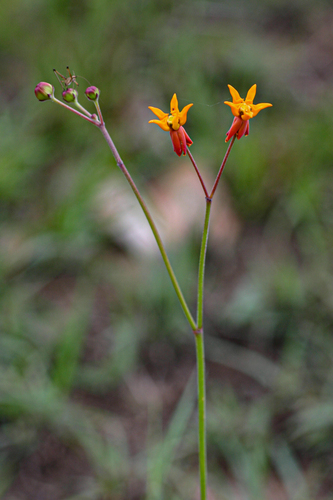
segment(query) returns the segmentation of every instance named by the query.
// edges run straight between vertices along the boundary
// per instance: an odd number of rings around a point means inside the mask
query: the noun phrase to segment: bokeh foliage
[[[0,214],[1,228],[0,239],[0,493],[4,499],[195,499],[197,475],[194,363],[194,342],[145,223],[98,130],[50,102],[39,103],[32,92],[38,81],[51,81],[59,98],[61,89],[52,72],[53,67],[64,73],[67,65],[80,76],[78,88],[84,105],[85,78],[101,89],[101,105],[108,128],[130,171],[155,211],[177,274],[192,307],[195,301],[197,260],[204,204],[190,180],[194,176],[187,158],[175,158],[168,135],[148,123],[152,117],[148,104],[166,110],[175,91],[181,107],[193,101],[186,128],[194,143],[191,149],[207,179],[214,177],[225,150],[224,137],[233,117],[223,101],[229,99],[227,84],[232,84],[243,96],[254,82],[259,86],[256,101],[274,103],[252,120],[250,136],[236,143],[222,179],[208,254],[206,288],[209,468],[213,499],[332,499],[333,357],[332,221],[333,217],[332,76],[332,5],[324,0],[155,1],[151,0],[14,0],[1,5],[0,28]],[[164,214],[174,213],[168,234]],[[179,197],[186,199],[179,212]]]

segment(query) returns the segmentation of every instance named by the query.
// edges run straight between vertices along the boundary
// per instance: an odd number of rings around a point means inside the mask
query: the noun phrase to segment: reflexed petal
[[[190,146],[194,143],[193,142],[190,138],[185,130],[186,129],[184,129],[186,141],[186,145],[189,146]]]
[[[158,125],[161,129],[165,131],[169,131],[170,129],[170,128],[166,122],[167,121],[155,120],[150,120],[149,123],[154,123]]]
[[[163,111],[158,108],[150,106],[148,108],[160,119],[162,119],[169,115],[168,114],[163,112]]]
[[[238,92],[235,88],[230,85],[228,85],[229,90],[233,100],[233,103],[236,104],[243,102],[244,102],[244,99],[241,98]]]
[[[190,107],[193,106],[193,102],[192,104],[189,104],[183,108],[179,115],[180,121],[179,119],[180,125],[184,125],[186,123],[187,117],[187,113]]]
[[[252,104],[253,116],[256,116],[261,110],[272,106],[272,104],[268,103],[259,103],[261,104],[253,105]]]
[[[256,89],[257,85],[255,83],[249,90],[246,97],[245,102],[248,104],[252,104],[256,94]]]
[[[242,124],[237,133],[237,139],[239,140],[245,134],[247,129],[247,125],[249,122],[249,120],[244,120]]]
[[[181,126],[178,131],[178,136],[180,140],[181,146],[182,151],[185,156],[186,154],[186,144],[187,146],[186,134],[184,128]]]
[[[246,125],[246,127],[244,135],[247,136],[249,135],[249,120],[247,120]]]
[[[237,117],[235,117],[231,126],[228,132],[226,137],[225,142],[228,142],[232,136],[233,137],[236,134],[241,127],[243,123],[245,123],[241,118]]]
[[[171,100],[170,105],[170,113],[172,114],[179,113],[178,102],[176,94],[174,94]]]
[[[178,156],[181,156],[182,152],[182,149],[180,139],[178,133],[178,131],[171,130],[170,133],[171,140],[173,145],[173,148],[175,152]]]

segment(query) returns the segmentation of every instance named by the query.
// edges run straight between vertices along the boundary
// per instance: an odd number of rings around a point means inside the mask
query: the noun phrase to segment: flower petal
[[[244,99],[241,98],[238,92],[235,88],[228,84],[228,87],[233,100],[234,105],[235,104],[239,103],[244,102]]]
[[[245,102],[248,104],[252,104],[256,94],[256,90],[257,86],[255,83],[249,90],[245,99]]]
[[[150,120],[149,123],[154,123],[158,125],[162,130],[166,131],[170,131],[170,128],[166,122],[167,121],[157,120]]]
[[[186,129],[184,129],[186,141],[186,145],[189,146],[190,146],[194,143],[193,142],[190,138],[185,130]]]
[[[228,142],[232,136],[233,137],[236,134],[241,127],[243,123],[244,123],[242,119],[238,117],[235,117],[229,130],[227,133],[226,137],[225,142]]]
[[[178,131],[172,130],[170,130],[170,135],[173,146],[173,148],[175,152],[178,156],[181,156],[182,152],[182,148],[180,140],[178,133]]]
[[[184,155],[186,155],[186,149],[187,143],[185,129],[181,126],[178,131],[178,135],[180,139],[181,144],[181,148]]]
[[[223,103],[229,106],[230,106],[232,112],[235,117],[238,117],[239,115],[239,108],[240,104],[235,104],[231,102],[227,101],[226,101]]]
[[[249,120],[247,120],[246,123],[246,127],[244,135],[247,136],[249,135]]]
[[[272,104],[268,103],[259,103],[261,104],[253,105],[252,104],[253,116],[256,116],[261,110],[266,108],[269,107],[273,106]]]
[[[186,123],[187,117],[187,113],[191,106],[193,106],[193,103],[191,103],[184,107],[180,113],[179,114],[179,121],[180,125],[184,125]]]
[[[173,114],[179,114],[178,101],[176,94],[174,94],[171,100],[170,105],[170,113]]]
[[[247,125],[249,122],[249,120],[244,120],[242,124],[237,133],[237,139],[239,140],[245,134],[246,134],[247,129]]]
[[[163,111],[158,108],[150,106],[148,108],[160,119],[162,119],[169,115],[168,114],[163,112]]]

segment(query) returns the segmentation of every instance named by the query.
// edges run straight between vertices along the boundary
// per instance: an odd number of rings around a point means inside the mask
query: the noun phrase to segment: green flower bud
[[[97,87],[93,86],[89,86],[85,91],[86,97],[90,100],[95,101],[93,100],[98,100],[100,94],[100,90]]]
[[[35,88],[35,94],[38,100],[43,101],[50,99],[53,97],[54,93],[54,87],[50,84],[46,82],[40,82]]]
[[[62,96],[63,100],[69,103],[77,101],[78,93],[75,89],[72,88],[68,88],[62,92]]]

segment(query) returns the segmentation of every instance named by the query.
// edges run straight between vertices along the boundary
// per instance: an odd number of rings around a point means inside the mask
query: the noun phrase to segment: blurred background
[[[172,94],[177,92],[180,108],[191,102],[186,129],[195,144],[190,148],[208,185],[212,184],[226,149],[224,139],[233,117],[223,100],[230,100],[227,84],[232,84],[243,97],[255,82],[258,86],[256,101],[274,104],[251,121],[249,137],[236,141],[215,198],[207,260],[205,310],[208,410],[208,459],[211,500],[325,500],[333,498],[333,244],[333,117],[333,5],[325,0],[156,1],[152,0],[12,0],[1,5],[0,30],[0,188],[1,199],[0,266],[0,497],[6,500],[169,500],[198,499],[196,417],[195,354],[193,338],[141,211],[97,128],[50,102],[37,102],[33,89],[40,80],[54,84],[59,99],[62,90],[51,69],[65,74],[67,64],[77,76],[80,103],[94,110],[83,94],[89,83],[101,88],[100,102],[110,134],[155,217],[192,313],[196,301],[196,276],[205,202],[189,158],[174,155],[169,135],[147,121],[154,118],[148,105],[168,111]]]

